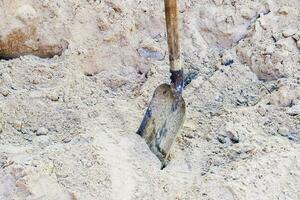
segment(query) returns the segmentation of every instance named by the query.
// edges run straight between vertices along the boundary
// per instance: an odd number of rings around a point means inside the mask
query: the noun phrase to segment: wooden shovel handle
[[[177,6],[177,0],[164,0],[165,4],[166,25],[167,29],[168,44],[169,52],[170,67],[171,71],[179,71],[182,69],[180,59],[180,55],[179,34],[178,27]]]

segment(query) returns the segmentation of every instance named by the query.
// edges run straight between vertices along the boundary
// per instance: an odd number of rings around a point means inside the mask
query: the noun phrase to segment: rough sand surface
[[[184,92],[184,97],[187,104],[187,117],[183,128],[171,153],[171,162],[164,170],[160,170],[160,163],[140,137],[135,134],[152,93],[157,86],[169,80],[167,49],[164,20],[163,1],[112,0],[56,0],[52,1],[16,0],[0,0],[0,196],[0,200],[71,199],[85,200],[90,199],[177,199],[296,200],[300,199],[300,6],[300,0],[263,0],[259,1],[207,0],[180,1],[181,45],[187,85]]]

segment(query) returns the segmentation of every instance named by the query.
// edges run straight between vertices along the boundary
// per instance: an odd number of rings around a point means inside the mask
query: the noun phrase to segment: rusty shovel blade
[[[166,84],[161,84],[155,91],[149,106],[147,109],[141,124],[137,132],[140,136],[144,138],[151,151],[158,157],[162,164],[162,168],[164,168],[167,162],[170,150],[174,142],[179,131],[183,124],[185,117],[185,112],[186,108],[184,99],[180,95],[179,99],[176,99],[173,94],[170,85]]]

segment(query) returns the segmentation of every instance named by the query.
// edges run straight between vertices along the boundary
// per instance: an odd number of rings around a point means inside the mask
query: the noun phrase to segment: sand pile
[[[158,85],[169,80],[167,49],[163,8],[163,1],[111,0],[97,1],[57,0],[53,1],[13,0],[1,0],[0,8],[0,199],[150,199],[300,199],[300,17],[299,13],[300,2],[296,0],[239,1],[223,0],[180,1],[181,43],[186,79],[184,97],[187,103],[187,117],[183,128],[172,152],[172,160],[164,170],[160,170],[160,163],[140,137],[135,134],[152,93]]]

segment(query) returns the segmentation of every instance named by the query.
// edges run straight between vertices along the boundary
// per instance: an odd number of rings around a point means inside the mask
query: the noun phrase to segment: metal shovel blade
[[[162,169],[166,164],[166,162],[169,155],[169,152],[176,138],[177,134],[182,126],[185,118],[185,102],[181,95],[177,101],[171,90],[170,85],[166,84],[161,84],[155,91],[149,106],[146,112],[142,122],[137,132],[141,136],[144,138],[150,149],[154,154],[158,157],[162,164]]]

